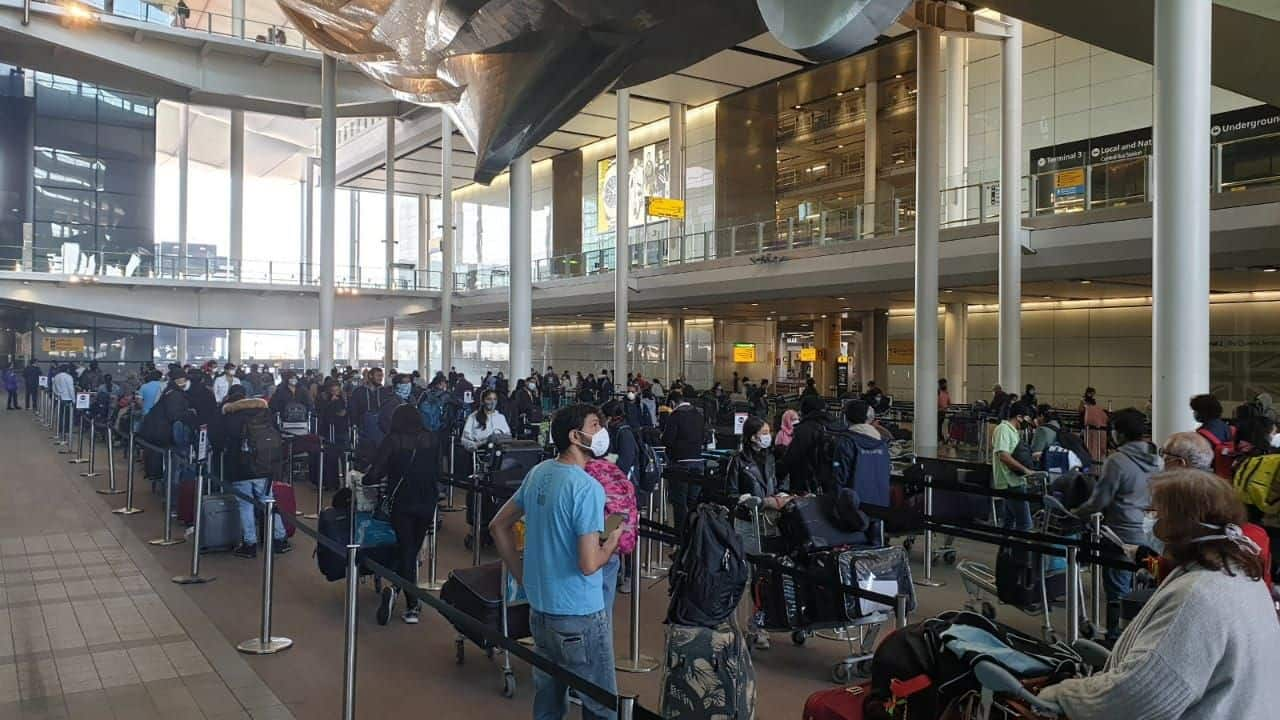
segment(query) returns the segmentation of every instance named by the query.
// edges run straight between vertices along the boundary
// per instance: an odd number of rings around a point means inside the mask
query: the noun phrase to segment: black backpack
[[[1090,468],[1094,463],[1094,459],[1088,450],[1081,436],[1073,432],[1059,429],[1055,429],[1056,435],[1055,439],[1053,443],[1075,454],[1081,462],[1083,467]]]
[[[655,490],[661,478],[664,467],[654,448],[646,439],[643,433],[636,433],[631,427],[623,425],[620,430],[624,428],[634,437],[638,449],[633,481],[640,492],[650,493]]]
[[[730,619],[742,597],[749,575],[745,554],[740,538],[733,526],[729,510],[720,506],[704,503],[688,516],[681,544],[670,572],[670,602],[666,619],[668,624],[714,628]]]
[[[283,436],[273,422],[268,410],[260,410],[248,415],[241,430],[243,466],[251,478],[274,478],[283,463],[285,454]]]

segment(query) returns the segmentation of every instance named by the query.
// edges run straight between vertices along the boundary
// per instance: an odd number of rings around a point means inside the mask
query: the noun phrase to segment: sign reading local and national
[[[756,346],[752,343],[735,343],[733,347],[733,362],[738,363],[752,363],[756,362]]]
[[[1029,156],[1031,171],[1036,174],[1054,172],[1069,168],[1112,162],[1151,155],[1153,150],[1153,135],[1151,127],[1145,127],[1031,150]],[[1213,114],[1210,119],[1210,143],[1223,143],[1265,135],[1280,133],[1280,108],[1265,104]]]
[[[678,199],[659,197],[646,197],[646,215],[650,216],[681,220],[685,219],[685,201]]]

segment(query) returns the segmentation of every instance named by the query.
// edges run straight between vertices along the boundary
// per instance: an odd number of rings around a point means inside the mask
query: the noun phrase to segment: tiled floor
[[[43,461],[51,470],[39,476],[40,492],[30,492],[32,473],[19,471],[12,465],[0,475],[0,526],[0,720],[71,719],[103,720],[292,718],[290,711],[235,653],[204,615],[185,606],[181,623],[140,565],[150,565],[151,575],[167,579],[137,539],[102,528],[101,511],[79,492],[52,451],[36,447],[32,461]],[[220,639],[222,645],[200,648],[192,634]],[[29,532],[41,527],[58,529],[62,532]],[[0,436],[14,441],[11,432]]]

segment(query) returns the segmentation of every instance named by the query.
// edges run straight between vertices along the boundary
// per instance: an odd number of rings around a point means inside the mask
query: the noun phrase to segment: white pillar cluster
[[[917,150],[915,256],[914,377],[914,397],[915,407],[913,433],[917,453],[926,457],[936,451],[937,435],[936,393],[938,374],[938,300],[940,208],[941,204],[939,181],[941,116],[939,105],[941,35],[937,28],[925,26],[917,30],[918,61],[917,66]]]

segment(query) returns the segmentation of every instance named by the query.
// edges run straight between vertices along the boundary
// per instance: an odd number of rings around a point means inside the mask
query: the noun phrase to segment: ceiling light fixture
[[[895,79],[902,79],[903,75],[901,74],[895,74]]]
[[[754,302],[750,305],[754,307],[759,306],[759,303],[754,303]]]
[[[843,91],[840,91],[836,93],[837,98],[838,97],[842,97],[844,93]]]
[[[1267,273],[1272,273],[1277,272],[1278,268],[1274,266],[1270,266],[1262,268],[1262,272]]]
[[[1089,285],[1092,284],[1092,281],[1087,279],[1081,279],[1080,281],[1079,279],[1079,284],[1085,285]]]
[[[794,108],[795,110],[799,110],[803,108],[802,107],[801,105],[795,105]]]

